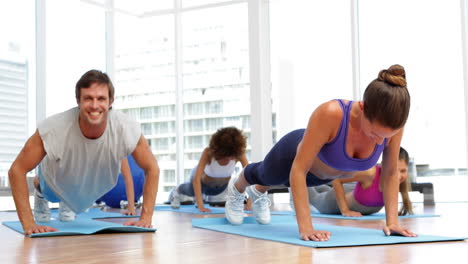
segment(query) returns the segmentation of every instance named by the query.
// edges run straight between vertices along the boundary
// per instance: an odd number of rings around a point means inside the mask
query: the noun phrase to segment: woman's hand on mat
[[[137,214],[135,209],[132,210],[130,209],[127,210],[122,213],[125,215],[133,216],[136,216]]]
[[[244,211],[252,211],[252,201],[249,197],[244,205]]]
[[[328,241],[331,235],[331,233],[327,231],[319,230],[310,230],[312,231],[304,232],[300,232],[300,238],[303,240],[308,241],[312,240],[313,241]]]
[[[198,209],[200,210],[199,211],[203,213],[211,213],[211,210],[208,208],[202,207]]]
[[[362,217],[362,214],[360,212],[354,211],[348,210],[350,211],[346,211],[342,213],[343,216],[350,217]]]
[[[385,226],[383,230],[384,234],[388,236],[392,235],[396,235],[408,237],[416,237],[417,235],[409,230],[405,228],[403,228],[397,225],[388,225],[390,226]]]
[[[36,233],[40,233],[53,232],[58,231],[57,229],[47,226],[40,225],[34,224],[33,225],[29,227],[25,227],[24,230],[24,234],[27,235],[31,235]]]
[[[141,219],[137,220],[132,220],[128,221],[123,225],[130,226],[134,226],[148,228],[152,228],[152,225],[151,220]]]

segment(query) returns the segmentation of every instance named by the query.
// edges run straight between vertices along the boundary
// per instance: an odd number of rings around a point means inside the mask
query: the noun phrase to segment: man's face
[[[108,111],[110,109],[112,102],[109,97],[109,90],[107,84],[94,83],[88,88],[81,88],[81,94],[79,99],[78,104],[80,111],[80,120],[87,126],[97,126],[101,125],[106,124]]]

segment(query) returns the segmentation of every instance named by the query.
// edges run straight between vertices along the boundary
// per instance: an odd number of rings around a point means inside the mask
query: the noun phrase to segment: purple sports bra
[[[379,185],[381,173],[381,167],[376,165],[376,174],[372,183],[370,187],[366,189],[363,189],[360,182],[357,183],[354,190],[354,197],[357,202],[362,205],[372,207],[379,207],[384,206],[384,201],[382,192],[379,189]]]
[[[352,107],[353,101],[349,101],[347,105],[342,99],[336,101],[338,101],[343,111],[343,117],[340,124],[340,127],[336,136],[331,142],[324,145],[318,154],[319,159],[327,165],[332,168],[343,171],[363,171],[372,168],[377,162],[384,149],[387,142],[386,138],[381,145],[376,144],[373,153],[368,158],[362,159],[351,158],[346,152],[346,137],[348,132],[350,111]]]

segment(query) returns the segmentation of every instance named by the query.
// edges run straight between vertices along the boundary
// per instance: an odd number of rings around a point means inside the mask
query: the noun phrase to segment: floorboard
[[[459,242],[428,243],[317,249],[269,241],[260,240],[195,228],[191,226],[191,218],[216,217],[223,217],[223,215],[198,215],[172,212],[156,211],[153,218],[153,224],[159,230],[155,233],[111,234],[104,234],[85,236],[74,236],[43,238],[28,238],[2,225],[0,229],[1,244],[0,249],[0,263],[157,263],[211,263],[215,264],[240,263],[409,263],[468,263],[468,242],[463,241]],[[433,206],[416,204],[415,213],[425,213],[440,214],[442,217],[424,218],[401,219],[401,224],[415,232],[434,235],[468,237],[468,203],[439,203]],[[383,220],[362,221],[315,218],[313,222],[327,224],[379,229],[385,224]],[[0,212],[0,221],[8,221],[17,220],[16,212]],[[286,204],[275,204],[275,210],[288,208]],[[108,221],[123,223],[126,219],[109,219]]]

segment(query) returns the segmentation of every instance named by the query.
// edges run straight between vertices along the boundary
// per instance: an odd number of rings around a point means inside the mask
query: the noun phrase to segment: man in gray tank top
[[[90,70],[83,75],[77,83],[75,89],[75,94],[78,106],[62,113],[50,117],[40,123],[37,130],[28,140],[9,170],[9,179],[18,215],[23,227],[25,235],[37,233],[56,231],[57,230],[40,223],[50,221],[50,213],[49,219],[39,216],[41,209],[48,210],[47,201],[57,202],[75,213],[83,212],[97,199],[114,187],[117,181],[121,163],[127,155],[131,154],[137,163],[145,172],[145,184],[143,188],[143,206],[140,219],[135,221],[129,221],[124,224],[145,227],[151,227],[156,194],[158,188],[159,168],[146,140],[142,134],[139,124],[121,112],[112,109],[112,104],[114,100],[114,88],[110,79],[106,74],[96,70]],[[39,169],[35,181],[35,219],[30,208],[26,174],[39,165]],[[65,221],[70,220],[66,216],[59,219]]]

